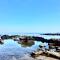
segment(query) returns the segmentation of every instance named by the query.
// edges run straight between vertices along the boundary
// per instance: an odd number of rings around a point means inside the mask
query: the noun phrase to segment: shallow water
[[[56,39],[60,39],[60,36],[52,35],[41,35],[41,37],[44,37],[46,39],[52,39],[50,38]]]
[[[28,55],[32,52],[37,50],[38,48],[39,50],[39,45],[42,45],[43,43],[39,41],[35,41],[33,42],[35,43],[30,46],[26,45],[25,47],[24,44],[21,44],[17,42],[19,41],[15,41],[12,39],[6,39],[8,40],[4,40],[2,45],[1,43],[0,46],[0,60],[23,60],[25,56],[26,57],[29,57],[30,58],[29,56],[31,55]],[[50,36],[42,35],[39,37],[43,37],[48,39],[53,38],[60,38],[60,36]],[[48,49],[49,48],[48,43],[44,43],[45,47]],[[29,59],[31,60],[33,59],[31,59]],[[27,59],[28,59],[29,58],[27,58]]]
[[[0,44],[0,60],[27,60],[27,59],[34,60],[29,58],[31,58],[29,54],[34,51],[36,51],[39,48],[39,45],[42,45],[43,43],[39,41],[34,41],[34,44],[30,46],[27,45],[27,46],[23,46],[23,44],[19,44],[18,41],[14,41],[13,39],[8,39],[3,41],[3,44]],[[50,38],[60,38],[60,36],[47,36],[47,35],[36,35],[41,37],[43,37],[47,39],[50,39]],[[46,48],[50,48],[48,47],[48,43],[44,43],[45,46],[46,46]],[[26,57],[24,58],[24,57]],[[27,58],[25,59],[25,58]]]
[[[2,59],[2,60],[4,60],[4,58],[7,58],[8,59],[12,58],[14,56],[15,58],[20,58],[23,57],[25,54],[30,54],[31,52],[36,51],[39,48],[39,46],[42,43],[37,41],[34,41],[34,45],[31,46],[25,46],[25,47],[22,47],[22,45],[21,44],[18,44],[18,41],[15,41],[11,39],[8,39],[8,40],[4,40],[4,44],[0,44],[0,60]],[[5,57],[3,58],[3,57]]]
[[[56,39],[59,38],[60,40],[60,35],[40,35],[43,33],[39,34],[41,33],[22,33],[20,35],[24,36],[22,35],[30,36],[36,36],[43,37],[47,39],[56,38]]]
[[[27,59],[31,58],[31,60],[32,60],[32,58],[28,56],[31,56],[29,54],[34,51],[35,51],[40,47],[38,46],[42,43],[40,42],[34,41],[34,44],[32,46],[28,46],[22,47],[22,45],[17,43],[19,42],[17,41],[15,41],[11,39],[6,39],[8,40],[4,40],[4,44],[0,44],[0,60],[23,60]],[[25,58],[24,59],[24,57],[25,57]],[[29,58],[27,58],[27,57],[28,57]]]

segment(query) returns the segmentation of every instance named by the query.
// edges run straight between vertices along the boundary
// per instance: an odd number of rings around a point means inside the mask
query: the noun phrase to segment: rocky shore
[[[50,59],[55,60],[59,60],[60,58],[60,39],[46,39],[42,37],[34,36],[24,36],[14,35],[8,36],[10,35],[4,35],[0,36],[0,44],[3,44],[5,39],[13,39],[14,41],[18,41],[18,43],[23,44],[25,45],[23,46],[25,46],[29,45],[30,46],[34,44],[34,41],[40,41],[44,44],[43,45],[39,45],[39,49],[36,50],[38,51],[33,52],[29,55],[25,55],[23,58],[19,58],[21,60],[30,60],[28,59],[33,60],[52,60]],[[48,43],[49,48],[47,50],[45,47],[44,43]],[[14,57],[11,59],[15,60],[19,60]],[[1,59],[1,55],[0,57]],[[30,45],[30,43],[31,43],[31,44]]]

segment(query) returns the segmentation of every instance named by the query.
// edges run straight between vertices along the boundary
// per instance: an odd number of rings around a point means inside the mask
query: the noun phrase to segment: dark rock
[[[5,35],[1,36],[1,38],[2,40],[11,38],[7,35]]]
[[[44,37],[33,37],[34,40],[44,42],[42,43],[47,42],[48,44],[48,40],[43,38]]]

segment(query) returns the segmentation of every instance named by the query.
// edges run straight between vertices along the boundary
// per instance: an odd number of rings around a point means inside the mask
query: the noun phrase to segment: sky
[[[21,32],[26,33],[51,33],[49,32],[54,33],[60,32],[60,0],[0,0],[0,33],[8,33],[13,32],[17,33],[18,32],[23,33]]]

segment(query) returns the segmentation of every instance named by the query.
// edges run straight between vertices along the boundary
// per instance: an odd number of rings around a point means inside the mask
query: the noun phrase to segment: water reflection
[[[1,45],[4,44],[4,40],[1,40],[0,38],[0,43]]]
[[[8,40],[4,40],[2,46],[0,43],[0,55],[15,55],[22,56],[27,53],[30,53],[37,50],[39,48],[40,42],[34,41],[32,41],[32,40],[26,43],[24,42],[19,42],[18,44],[18,41],[15,41],[11,39],[6,39]],[[23,46],[23,47],[22,48],[22,46]]]

